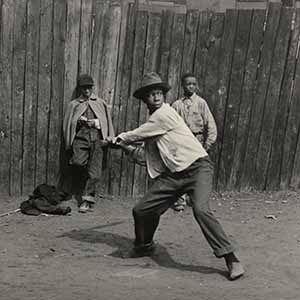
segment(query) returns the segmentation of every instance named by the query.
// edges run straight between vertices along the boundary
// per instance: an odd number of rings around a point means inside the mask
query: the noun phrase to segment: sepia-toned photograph
[[[0,0],[0,300],[300,300],[300,1],[294,0]]]

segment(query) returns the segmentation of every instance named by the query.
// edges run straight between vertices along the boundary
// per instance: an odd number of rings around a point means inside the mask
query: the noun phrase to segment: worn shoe
[[[242,264],[239,262],[231,262],[227,264],[227,265],[229,272],[229,279],[231,280],[235,280],[243,276],[244,274],[244,270]]]
[[[79,207],[78,211],[81,213],[85,213],[90,210],[90,206],[88,202],[86,201],[84,201]]]
[[[186,201],[184,196],[182,196],[173,204],[172,208],[174,208],[172,209],[178,212],[180,212],[184,211],[186,205]]]
[[[142,246],[135,246],[130,252],[123,256],[123,258],[138,258],[143,257],[150,256],[154,255],[156,247],[155,246],[154,242],[150,242],[152,243]]]
[[[174,209],[172,210],[179,212],[183,212],[185,210],[185,206],[180,204],[181,205],[175,204],[177,205],[174,204],[172,208]]]

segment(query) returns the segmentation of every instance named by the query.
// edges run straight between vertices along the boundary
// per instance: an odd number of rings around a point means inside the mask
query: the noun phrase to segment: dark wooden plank
[[[208,19],[204,20],[203,28],[201,31],[203,36],[201,44],[203,51],[199,54],[201,73],[197,77],[199,81],[199,85],[200,91],[209,104],[213,113],[216,113],[217,101],[216,96],[218,95],[216,91],[217,91],[218,85],[220,61],[222,53],[221,54],[221,49],[222,38],[224,31],[225,14],[221,13],[215,13],[207,16]],[[209,24],[210,28],[207,28],[207,21]],[[203,54],[203,59],[200,58]]]
[[[182,62],[183,54],[185,24],[186,14],[180,14],[176,13],[174,16],[173,27],[172,32],[171,43],[169,63],[168,74],[168,82],[172,88],[167,95],[167,102],[170,103],[174,102],[178,97],[180,86],[181,62]]]
[[[162,80],[167,81],[168,79],[168,68],[170,56],[170,52],[171,42],[172,32],[174,17],[174,12],[172,11],[168,10],[162,12],[161,38],[160,41],[160,53],[158,65],[158,72],[161,76]]]
[[[236,141],[234,152],[234,159],[230,178],[230,182],[235,189],[240,189],[242,186],[241,177],[243,172],[245,153],[247,148],[248,130],[252,107],[253,95],[256,85],[256,76],[260,53],[260,49],[263,37],[263,30],[265,18],[265,10],[253,10],[252,21],[246,60],[245,65],[245,72],[241,95],[241,100],[238,121]]]
[[[91,70],[91,74],[96,84],[95,89],[95,93],[97,94],[100,92],[99,85],[98,85],[101,66],[102,55],[102,51],[104,43],[104,18],[108,11],[109,5],[108,1],[99,0],[95,0],[93,3],[93,26],[92,53]]]
[[[144,60],[146,40],[148,13],[145,11],[137,11],[135,27],[135,35],[133,51],[132,70],[131,69],[130,87],[126,113],[127,117],[125,126],[126,130],[137,128],[139,124],[139,115],[140,111],[141,101],[136,99],[132,96],[133,92],[139,87],[143,76]],[[135,179],[134,174],[134,170],[135,166],[131,163],[127,163],[127,168],[122,170],[123,177],[121,182],[125,188],[125,195],[130,196],[133,192],[133,188]]]
[[[121,111],[125,104],[126,98],[123,100],[121,92],[122,77],[123,73],[122,73],[125,55],[125,47],[127,27],[128,7],[128,3],[122,2],[121,10],[122,14],[121,15],[120,34],[118,50],[118,61],[115,88],[112,110],[112,117],[115,130],[117,135],[120,131],[120,124],[119,119],[123,111]],[[121,174],[121,170],[122,150],[114,150],[110,151],[109,172],[108,192],[113,195],[119,195],[120,191]]]
[[[115,83],[116,79],[119,41],[121,18],[121,7],[116,3],[109,6],[109,9],[104,17],[104,44],[102,48],[102,52],[101,65],[99,77],[99,96],[107,102],[109,109],[112,108],[115,91]],[[110,176],[109,171],[110,168],[103,169],[101,182],[99,185],[99,190],[101,194],[107,194],[109,189],[109,180]],[[110,160],[110,150],[107,157],[108,162]]]
[[[159,67],[158,64],[161,57],[160,47],[161,37],[162,32],[161,31],[162,22],[163,22],[161,13],[151,13],[150,11],[148,19],[148,26],[146,44],[145,54],[144,61],[144,73],[151,72],[158,72]]]
[[[104,42],[102,50],[101,65],[99,77],[99,96],[106,100],[110,108],[112,105],[115,91],[114,90],[114,86],[116,78],[117,67],[118,51],[117,52],[118,47],[120,31],[121,13],[121,9],[120,5],[116,4],[111,4],[106,14],[104,20]]]
[[[149,13],[147,34],[146,41],[146,46],[144,58],[144,64],[143,73],[153,72],[157,72],[158,66],[159,54],[160,38],[162,19],[161,13]],[[135,165],[135,169],[133,187],[133,195],[137,196],[145,194],[147,183],[147,172],[146,168],[141,166]],[[139,119],[139,125],[145,123],[147,119],[147,107],[142,103],[140,108]]]
[[[3,0],[1,7],[0,48],[0,105],[1,108],[0,113],[0,185],[1,193],[6,194],[10,194],[10,155],[11,149],[10,145],[11,139],[11,121],[12,117],[11,113],[12,89],[11,91],[12,81],[12,69],[13,45],[14,5],[12,0]]]
[[[92,19],[93,21],[92,14],[92,10],[93,0],[82,0],[81,3],[80,27],[80,39],[79,44],[80,42],[79,51],[79,74],[90,74],[91,63],[92,47]]]
[[[206,11],[199,13],[198,29],[197,36],[197,42],[195,52],[193,71],[198,81],[199,92],[203,98],[204,96],[204,90],[206,74],[208,55],[208,50],[210,45],[209,40],[210,42],[210,25],[212,13],[209,13]],[[217,40],[218,38],[219,46],[221,38],[218,34]],[[215,35],[214,37],[215,32],[213,32],[213,38],[215,41]],[[216,61],[216,55],[214,55],[214,61]],[[216,44],[211,44],[214,45]]]
[[[131,80],[131,75],[133,59],[134,38],[135,32],[136,6],[129,3],[126,35],[125,44],[125,49],[123,65],[121,81],[120,96],[120,108],[118,129],[119,133],[129,129],[128,127],[127,118],[128,120],[127,111],[128,111],[133,99],[129,100],[132,96],[129,89]],[[128,194],[128,189],[131,190],[132,186],[128,187],[126,180],[127,172],[130,162],[128,162],[128,158],[122,153],[121,167],[120,186],[119,195],[124,196]]]
[[[197,42],[198,24],[199,22],[199,11],[193,10],[187,12],[186,17],[185,31],[184,38],[184,44],[182,62],[181,70],[181,74],[183,74],[189,72],[193,72],[194,66],[195,55]]]
[[[284,107],[279,106],[279,101],[280,91],[283,79],[288,48],[290,32],[292,13],[292,9],[282,9],[280,19],[276,41],[273,54],[273,60],[271,70],[270,79],[266,96],[264,110],[259,146],[256,158],[256,173],[254,179],[256,188],[261,190],[266,188],[267,180],[267,173],[270,160],[272,141],[275,136],[279,134],[276,130],[275,125],[275,121],[277,110]],[[270,174],[270,176],[276,176],[275,183],[278,188],[280,171],[278,168],[278,174]],[[280,156],[279,161],[273,163],[280,165]],[[279,111],[278,114],[284,114],[284,111]],[[282,139],[284,138],[282,134]],[[280,126],[282,126],[281,122]]]
[[[220,53],[220,58],[218,82],[214,97],[215,101],[213,108],[213,112],[216,122],[218,130],[218,136],[217,141],[215,146],[218,156],[216,156],[216,169],[215,173],[217,178],[216,179],[217,188],[221,189],[224,183],[219,180],[219,172],[222,172],[222,170],[219,171],[219,164],[220,154],[222,150],[223,137],[224,119],[226,107],[227,97],[229,89],[230,76],[232,61],[233,54],[234,40],[236,31],[238,12],[233,10],[227,10],[226,12],[224,24],[224,29],[222,37]]]
[[[49,134],[48,130],[49,122],[50,102],[51,92],[51,78],[52,44],[52,32],[53,0],[41,0],[40,9],[40,29],[39,52],[38,87],[37,110],[36,137],[37,144],[36,155],[36,164],[35,183],[36,185],[47,182],[47,171],[48,149],[48,142]]]
[[[21,194],[22,190],[22,171],[23,137],[23,119],[24,85],[25,62],[26,50],[26,1],[22,1],[15,7],[14,22],[14,49],[13,56],[12,91],[12,109],[11,116],[12,114],[11,125],[11,157],[10,162],[11,166],[10,181],[10,190],[12,194]]]
[[[293,163],[292,175],[290,181],[290,187],[294,188],[295,189],[299,189],[300,187],[300,143],[299,132],[300,128],[298,126],[297,130],[298,134],[297,139],[294,158]]]
[[[198,79],[199,89],[200,95],[206,100],[213,115],[215,116],[216,112],[217,95],[219,74],[219,68],[221,56],[221,44],[224,27],[225,14],[217,13],[206,13],[202,12],[201,22],[201,26],[199,29],[198,44],[198,48],[202,49],[196,57],[195,69],[195,73]],[[214,144],[210,151],[210,157],[214,163],[217,161],[217,148]],[[217,178],[217,172],[215,172],[214,179],[214,186],[216,186]]]
[[[36,150],[36,124],[37,116],[36,112],[37,106],[38,80],[38,64],[40,25],[39,18],[40,4],[40,0],[28,0],[27,5],[27,28],[26,45],[25,82],[24,113],[23,145],[23,193],[27,194],[33,191],[35,186]]]
[[[62,120],[63,118],[63,109],[64,87],[64,60],[65,38],[65,34],[66,14],[67,4],[66,0],[53,2],[53,44],[51,68],[51,94],[49,116],[49,128],[47,168],[47,182],[50,184],[56,185],[58,180],[60,156]]]
[[[256,182],[255,177],[256,176],[255,165],[261,130],[265,100],[267,94],[272,61],[273,52],[275,45],[277,29],[279,24],[281,5],[277,3],[271,3],[269,7],[269,12],[267,20],[266,30],[264,34],[264,38],[261,53],[261,57],[257,77],[257,86],[253,97],[253,101],[248,140],[247,149],[244,164],[244,171],[242,177],[242,181],[245,189],[249,189],[255,186]]]
[[[281,163],[284,153],[284,145],[286,124],[288,116],[288,109],[291,98],[291,89],[293,80],[297,49],[297,39],[299,35],[299,31],[297,30],[292,33],[290,41],[288,41],[288,54],[283,71],[283,75],[280,93],[280,97],[278,101],[277,111],[273,132],[272,145],[267,176],[266,189],[271,190],[279,189],[280,185],[280,175]],[[282,26],[286,26],[285,34],[289,37],[289,31],[292,26],[293,10],[290,8],[283,8],[281,18],[285,21]],[[279,40],[278,43],[282,43],[285,41]]]
[[[67,0],[67,24],[65,46],[65,67],[64,90],[64,109],[66,105],[71,99],[76,97],[76,89],[78,73],[79,44],[80,22],[81,5],[81,1],[77,1]]]
[[[238,127],[240,107],[242,86],[243,86],[245,73],[245,65],[249,40],[250,31],[251,27],[252,11],[246,10],[240,10],[238,13],[237,29],[235,39],[235,43],[233,51],[233,57],[227,103],[226,104],[225,116],[223,134],[222,152],[220,154],[219,182],[223,183],[226,189],[232,189],[234,182],[230,181],[230,178],[232,170],[233,162],[235,158],[234,151],[237,140],[236,139]]]
[[[300,173],[298,167],[295,167],[293,174],[294,160],[297,162],[299,161],[297,148],[298,132],[300,124],[300,103],[299,99],[300,95],[300,62],[299,57],[296,61],[298,42],[300,31],[300,11],[298,8],[296,12],[295,25],[291,40],[289,57],[287,63],[288,67],[286,71],[286,85],[284,85],[287,94],[286,94],[289,99],[288,116],[284,141],[283,146],[283,154],[281,166],[281,175],[280,189],[287,189],[291,186],[296,187],[299,183],[299,175]],[[291,95],[287,92],[289,83],[288,80],[290,72],[296,72],[292,74],[294,81],[290,91]],[[291,70],[292,67],[295,66],[295,70]],[[294,159],[296,154],[296,160]]]

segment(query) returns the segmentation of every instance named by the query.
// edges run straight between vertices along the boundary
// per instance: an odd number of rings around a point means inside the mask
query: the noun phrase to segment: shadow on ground
[[[128,258],[128,254],[132,248],[133,240],[129,238],[115,233],[101,231],[105,228],[114,226],[119,225],[126,221],[116,222],[103,225],[96,226],[91,228],[78,230],[74,230],[64,233],[58,237],[67,237],[81,242],[90,243],[96,243],[105,244],[113,248],[117,248],[109,256],[126,259],[134,259],[132,258]],[[175,261],[170,255],[164,246],[160,244],[156,244],[156,249],[155,254],[150,257],[161,267],[177,269],[184,271],[197,272],[204,274],[211,274],[215,273],[227,277],[227,272],[223,270],[205,266],[198,266],[183,264]]]

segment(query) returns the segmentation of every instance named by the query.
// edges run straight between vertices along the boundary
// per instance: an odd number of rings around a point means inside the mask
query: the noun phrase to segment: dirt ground
[[[211,201],[211,206],[226,231],[239,245],[239,255],[246,269],[245,277],[233,282],[228,281],[225,265],[222,259],[215,258],[193,218],[191,208],[187,208],[182,214],[170,210],[163,216],[155,239],[158,244],[157,252],[153,258],[123,258],[131,247],[133,238],[133,225],[131,213],[134,200],[106,199],[100,198],[98,204],[93,211],[87,214],[79,214],[76,209],[76,204],[71,201],[66,202],[74,209],[69,216],[42,216],[33,217],[16,213],[0,218],[1,235],[0,254],[0,299],[7,300],[72,300],[99,300],[150,299],[161,300],[215,299],[230,300],[269,300],[300,299],[300,193],[291,191],[271,193],[234,193],[214,194]],[[24,198],[12,198],[2,197],[0,210],[0,214],[17,208]]]

